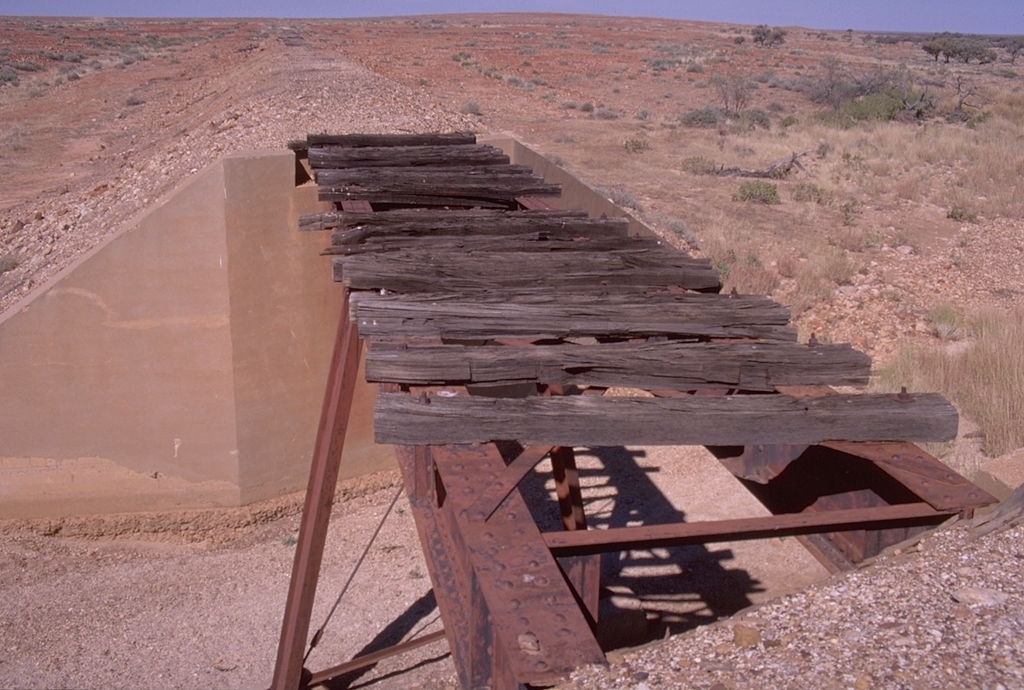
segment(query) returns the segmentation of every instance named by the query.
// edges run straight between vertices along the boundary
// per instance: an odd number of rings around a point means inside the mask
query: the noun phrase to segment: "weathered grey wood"
[[[571,446],[812,444],[830,440],[871,441],[945,441],[956,437],[957,413],[954,407],[938,394],[919,394],[903,403],[891,395],[839,395],[800,399],[782,395],[690,396],[681,398],[565,397],[503,399],[472,396],[419,398],[403,393],[379,394],[375,409],[375,438],[377,443],[436,444],[485,442],[498,439],[514,439],[524,444]]]
[[[390,197],[417,196],[468,198],[514,202],[516,196],[559,196],[561,192],[560,185],[546,182],[538,176],[522,174],[506,175],[502,174],[480,175],[461,173],[409,171],[391,168],[388,175],[363,175],[358,182],[335,185],[320,183],[318,198],[322,201],[340,201],[348,199],[365,199],[369,201],[385,201]],[[377,169],[370,168],[365,170],[372,171]]]
[[[559,252],[511,252],[490,251],[449,253],[411,250],[339,257],[333,259],[334,279],[353,290],[388,290],[394,292],[450,292],[507,289],[542,285],[563,288],[575,286],[640,286],[649,287],[672,286],[695,290],[718,289],[720,284],[719,274],[709,261],[666,248],[595,251]]]
[[[310,134],[306,137],[309,148],[327,145],[358,147],[404,146],[434,146],[476,144],[476,135],[471,132],[459,132],[455,133],[393,134]]]
[[[623,238],[628,236],[628,222],[620,218],[611,219],[567,218],[526,218],[516,215],[476,221],[469,220],[444,224],[428,222],[397,222],[391,225],[371,224],[335,232],[332,236],[332,245],[351,245],[374,238],[391,237],[477,236],[499,236],[529,232],[543,233],[551,237],[569,239],[580,237],[597,238]]]
[[[621,386],[655,390],[691,390],[699,388],[734,388],[751,391],[773,391],[778,385],[867,385],[870,373],[871,358],[847,345],[820,345],[813,348],[790,342],[729,342],[685,343],[668,341],[643,343],[630,342],[588,345],[559,345],[524,347],[468,347],[460,345],[401,346],[375,342],[365,357],[366,380],[417,385],[444,385],[537,383],[607,387]]]
[[[371,185],[387,186],[392,185],[403,185],[410,181],[420,181],[443,185],[473,181],[484,182],[498,181],[500,183],[512,179],[526,179],[537,181],[543,178],[533,175],[530,166],[510,165],[480,165],[476,166],[454,165],[449,166],[393,167],[339,168],[318,169],[314,172],[315,180],[320,186]]]
[[[761,338],[771,340],[796,341],[796,331],[788,326],[789,310],[766,297],[754,296],[732,297],[708,294],[660,294],[655,297],[633,294],[619,294],[617,290],[608,294],[518,294],[500,291],[489,295],[383,295],[367,292],[353,294],[351,298],[361,336],[372,338],[406,338],[439,337],[456,340],[475,340],[506,337],[530,339],[578,337],[636,337],[663,336],[698,338]]]
[[[332,211],[299,215],[299,230],[314,230],[336,228],[354,229],[361,228],[393,228],[397,230],[406,227],[415,229],[474,228],[491,222],[518,223],[524,225],[537,224],[538,229],[556,224],[555,220],[587,219],[586,211],[579,210],[551,210],[537,211],[474,209],[397,209],[373,213],[356,213]]]
[[[435,256],[455,256],[468,252],[598,252],[665,248],[661,241],[653,238],[626,235],[606,237],[594,237],[582,236],[576,231],[561,229],[555,232],[530,232],[502,235],[405,235],[372,237],[359,244],[348,243],[326,249],[323,254],[350,256],[360,254],[408,251],[429,252]]]
[[[457,207],[502,210],[514,208],[515,202],[498,196],[450,196],[423,194],[398,194],[386,191],[359,191],[354,188],[348,188],[355,191],[344,191],[325,196],[322,192],[317,194],[320,201],[330,201],[343,203],[347,201],[363,201],[376,205],[384,204],[421,207],[442,207],[446,208]]]
[[[387,211],[368,213],[341,213],[333,211],[300,215],[300,223],[311,224],[315,222],[331,227],[351,227],[375,225],[389,226],[412,222],[442,227],[452,224],[463,225],[476,222],[486,218],[516,217],[533,218],[587,218],[587,213],[581,209],[563,210],[546,210],[540,211],[530,210],[503,211],[475,209],[396,209]]]
[[[485,145],[449,145],[447,146],[411,146],[365,147],[354,148],[337,146],[324,146],[312,148],[309,154],[311,168],[373,167],[384,166],[389,167],[439,165],[489,165],[510,164],[509,157],[499,149]]]

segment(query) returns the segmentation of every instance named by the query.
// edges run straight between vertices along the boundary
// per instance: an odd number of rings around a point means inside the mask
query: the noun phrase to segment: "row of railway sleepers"
[[[339,211],[301,219],[305,228],[334,229],[335,278],[352,291],[350,327],[370,342],[366,376],[383,384],[375,422],[378,441],[398,444],[401,465],[461,682],[466,687],[512,687],[553,684],[575,667],[604,659],[591,631],[596,622],[600,551],[792,534],[832,533],[833,541],[808,545],[831,562],[849,563],[873,554],[886,540],[992,499],[911,445],[892,446],[890,439],[935,440],[955,434],[956,412],[937,396],[823,396],[828,386],[865,384],[870,361],[847,346],[799,345],[783,308],[767,298],[718,294],[718,281],[709,264],[649,241],[627,237],[625,222],[548,209],[541,199],[521,199],[525,211],[489,207],[408,209],[405,194],[388,200],[341,199]],[[777,515],[771,518],[588,531],[572,453],[573,445],[651,444],[707,444]],[[515,486],[545,456],[551,456],[565,532],[541,534]],[[317,147],[352,148],[331,161],[387,161],[389,152],[357,150],[410,144],[410,139],[349,139],[309,140],[309,161],[324,161]],[[891,478],[887,491],[834,482],[852,459]],[[614,385],[654,391],[656,398],[606,398],[599,395]],[[794,500],[793,478],[817,470],[818,495],[805,491]],[[546,394],[518,399],[493,397],[523,391]],[[400,154],[421,162],[427,154],[406,150]],[[466,199],[464,188],[451,197],[451,207]],[[516,439],[520,444],[494,444],[496,438]],[[437,195],[424,193],[422,201],[432,206]]]

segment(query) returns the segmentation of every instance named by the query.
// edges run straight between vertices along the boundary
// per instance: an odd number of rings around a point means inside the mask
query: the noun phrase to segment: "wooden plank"
[[[366,379],[416,385],[477,384],[501,385],[526,382],[601,387],[625,386],[654,390],[692,390],[697,388],[716,387],[768,392],[783,384],[867,385],[870,373],[871,358],[847,345],[821,345],[813,349],[793,342],[724,342],[690,343],[667,341],[639,343],[628,342],[587,345],[541,345],[527,348],[469,347],[458,345],[412,346],[374,344],[366,356]]]
[[[309,153],[310,164],[312,168],[387,167],[448,165],[509,165],[510,159],[499,149],[488,145],[465,144],[461,145],[425,146],[360,147],[322,146],[313,148]]]
[[[503,504],[501,512],[488,522],[472,522],[458,518],[448,525],[462,537],[490,618],[494,639],[494,655],[499,664],[506,664],[517,683],[548,686],[565,679],[574,668],[587,664],[605,664],[604,657],[574,596],[564,579],[558,565],[548,550],[528,508],[517,489]],[[441,446],[430,449],[446,490],[445,504],[452,516],[459,516],[474,502],[487,477],[505,466],[500,454],[492,444],[478,446]]]
[[[496,439],[515,439],[526,445],[589,446],[656,445],[746,445],[760,443],[816,444],[828,440],[879,441],[902,439],[917,441],[940,441],[956,438],[957,412],[949,402],[937,394],[917,395],[913,402],[901,402],[889,395],[843,395],[799,399],[781,395],[741,395],[717,397],[649,398],[572,396],[568,397],[505,399],[464,396],[446,398],[426,396],[422,402],[405,393],[379,395],[375,407],[375,438],[378,443],[434,444],[487,442]]]
[[[362,200],[349,200],[342,202],[343,211],[348,212],[372,213],[373,210],[369,202]]]
[[[445,198],[453,205],[471,205],[473,200],[514,204],[515,197],[525,194],[540,196],[558,196],[562,193],[558,185],[544,182],[531,177],[524,176],[512,178],[496,178],[488,180],[438,183],[437,181],[408,179],[401,184],[396,183],[329,186],[319,186],[318,197],[319,201],[343,201],[349,199],[366,199],[372,202],[389,203],[418,203],[422,200],[437,200],[423,205],[439,205]]]
[[[346,192],[330,195],[324,195],[322,188],[318,196],[319,201],[342,202],[352,199],[364,199],[371,203],[380,205],[442,207],[459,207],[489,209],[506,209],[510,207],[512,202],[505,199],[493,196],[489,197],[474,197],[446,196],[438,194],[399,194],[388,191],[373,191],[364,193],[357,188],[353,187],[351,192]]]
[[[955,472],[935,458],[913,444],[905,443],[878,444],[874,443],[831,442],[822,444],[831,449],[869,460],[881,469],[938,510],[976,508],[997,503],[997,499]]]
[[[936,524],[951,515],[951,511],[938,511],[923,502],[897,505],[777,515],[769,517],[747,518],[691,523],[681,523],[582,531],[544,532],[544,541],[556,555],[573,555],[707,543],[715,541],[735,541],[822,532],[827,529],[878,528],[892,523]]]
[[[541,210],[554,209],[547,200],[541,198],[527,197],[520,197],[516,200],[524,209],[533,210]]]
[[[768,340],[796,341],[796,331],[788,327],[789,313],[785,307],[765,297],[751,296],[732,297],[706,294],[665,294],[656,299],[634,294],[551,294],[524,296],[499,291],[491,295],[456,296],[448,295],[382,295],[366,292],[353,295],[354,308],[361,335],[376,338],[407,338],[440,337],[452,340],[482,340],[506,337],[532,339],[600,336],[605,338],[663,336],[699,338],[762,338]]]
[[[351,185],[364,186],[394,187],[400,189],[413,182],[429,183],[435,185],[444,185],[468,183],[492,183],[503,186],[515,180],[539,181],[544,178],[532,174],[532,167],[517,165],[452,165],[444,166],[347,168],[331,168],[315,170],[314,175],[317,185],[329,187],[342,187]]]
[[[551,216],[530,217],[518,212],[508,212],[504,215],[480,218],[468,216],[443,221],[427,219],[415,221],[396,221],[386,225],[380,222],[366,223],[336,232],[332,236],[332,245],[350,245],[376,238],[387,239],[402,237],[415,238],[457,237],[474,236],[503,237],[528,232],[535,232],[551,238],[572,239],[582,237],[594,239],[619,239],[628,237],[628,224],[618,219],[594,219]]]
[[[546,221],[573,219],[587,219],[587,213],[580,209],[551,211],[495,210],[477,209],[396,209],[371,214],[363,213],[341,213],[333,211],[304,214],[299,217],[299,227],[314,226],[351,228],[366,226],[379,226],[398,227],[410,222],[414,227],[423,227],[427,230],[446,227],[450,225],[460,227],[479,225],[481,220],[520,219],[524,222]]]
[[[719,289],[721,284],[718,272],[707,259],[698,259],[669,248],[657,247],[609,251],[537,252],[487,251],[440,254],[431,250],[410,250],[339,257],[333,258],[334,280],[353,290],[385,290],[404,293],[421,292],[453,292],[512,289],[518,286],[545,286],[568,290],[575,286],[601,286],[608,289],[624,286],[660,287],[673,286],[693,290]]]
[[[451,133],[402,134],[308,134],[307,139],[307,146],[311,148],[319,146],[378,147],[385,146],[438,146],[476,144],[476,135],[471,132],[455,132]]]
[[[429,251],[435,256],[456,257],[461,254],[472,252],[606,252],[627,250],[664,248],[663,244],[658,239],[623,236],[601,237],[582,237],[572,231],[566,230],[555,233],[537,231],[506,235],[418,236],[386,236],[368,239],[360,244],[344,244],[326,249],[321,254],[349,256],[360,254],[411,251]]]

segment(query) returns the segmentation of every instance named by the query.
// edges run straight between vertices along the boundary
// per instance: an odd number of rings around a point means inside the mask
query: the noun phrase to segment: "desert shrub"
[[[79,74],[75,72],[71,72],[67,77],[68,81],[75,81],[80,79],[80,75]]]
[[[522,88],[525,83],[520,77],[514,75],[510,75],[505,78],[505,82],[509,85],[518,88]]]
[[[640,201],[622,186],[617,186],[609,189],[601,188],[594,188],[597,192],[620,207],[634,210],[642,214],[644,210],[643,206]]]
[[[700,63],[694,62],[689,62],[686,68],[686,72],[691,73],[704,73],[704,68]]]
[[[977,214],[968,210],[962,206],[954,206],[947,212],[947,218],[960,222],[976,223],[978,220]]]
[[[771,129],[771,121],[770,117],[765,111],[758,109],[747,109],[741,115],[741,121],[753,127],[760,127],[764,129]]]
[[[669,230],[685,241],[690,248],[695,249],[699,249],[699,243],[695,234],[689,228],[683,220],[675,218],[669,218],[666,224]]]
[[[128,97],[124,103],[128,106],[136,106],[144,104],[145,100],[138,96],[133,94]]]
[[[66,62],[75,63],[81,63],[83,59],[83,55],[79,53],[66,53],[61,56],[60,59]]]
[[[14,70],[7,66],[4,66],[0,71],[0,84],[9,83],[17,85],[19,81],[19,76]]]
[[[933,305],[929,310],[928,317],[932,334],[942,340],[956,340],[962,337],[965,322],[963,312],[952,304],[944,302]]]
[[[848,100],[843,104],[842,113],[856,121],[889,121],[895,119],[905,108],[903,100],[894,90],[886,92],[870,94],[859,98]]]
[[[756,255],[749,254],[744,262],[736,262],[730,266],[725,287],[730,290],[734,287],[740,294],[769,295],[780,285],[779,276],[765,267]]]
[[[791,196],[794,201],[805,202],[813,202],[820,205],[827,205],[831,203],[834,197],[832,192],[824,189],[813,183],[798,183],[792,188]]]
[[[781,199],[776,185],[762,180],[752,180],[741,183],[737,193],[733,195],[733,201],[745,201],[772,205],[781,203]]]
[[[716,164],[713,160],[700,156],[684,158],[681,164],[681,169],[688,172],[699,175],[712,174],[717,170]]]
[[[619,113],[614,110],[608,108],[600,107],[602,108],[597,108],[594,114],[596,118],[604,120],[609,120],[618,119]]]
[[[699,128],[714,128],[726,120],[726,113],[722,110],[713,106],[707,106],[702,108],[689,111],[678,116],[678,121],[685,126]]]
[[[480,105],[475,102],[471,101],[466,103],[460,108],[460,112],[464,114],[481,115],[482,111]]]
[[[782,112],[786,109],[782,104],[777,101],[772,101],[768,104],[767,108],[769,111],[777,113]]]
[[[624,147],[627,153],[641,153],[650,150],[651,147],[649,143],[646,139],[638,138],[629,138],[624,143]]]
[[[642,109],[637,112],[635,116],[637,120],[648,120],[650,117],[650,112],[646,109]]]
[[[849,258],[846,252],[840,248],[831,248],[819,257],[819,269],[822,275],[837,285],[847,285],[851,283],[853,276],[857,274],[860,268],[858,264]]]
[[[591,113],[595,111],[595,107],[591,102],[586,102],[579,106],[580,111],[586,113]]]
[[[779,125],[784,129],[795,125],[799,123],[799,119],[791,115],[787,115],[780,120]]]

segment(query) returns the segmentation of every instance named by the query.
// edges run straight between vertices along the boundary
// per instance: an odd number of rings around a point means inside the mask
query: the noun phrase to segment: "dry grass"
[[[976,314],[967,318],[965,328],[967,338],[966,342],[923,349],[905,348],[892,364],[879,372],[879,386],[885,390],[894,391],[904,384],[911,390],[938,390],[955,402],[964,415],[979,424],[984,436],[983,449],[987,455],[995,457],[1024,446],[1024,354],[1024,307],[1013,312]]]

